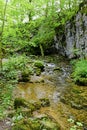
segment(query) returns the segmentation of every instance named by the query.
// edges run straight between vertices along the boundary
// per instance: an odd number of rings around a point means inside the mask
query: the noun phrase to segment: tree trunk
[[[3,18],[1,30],[0,37],[0,65],[1,71],[3,68],[2,63],[3,55],[3,51],[2,40],[4,28],[5,22],[6,11],[8,0],[6,0],[5,6],[4,9]]]
[[[48,0],[46,2],[46,4],[45,15],[46,19],[48,16]]]
[[[42,45],[40,43],[40,49],[42,57],[44,57],[44,51]]]
[[[29,10],[29,16],[28,14],[29,20],[30,22],[32,19],[31,10]],[[31,4],[32,0],[29,0],[29,4]]]

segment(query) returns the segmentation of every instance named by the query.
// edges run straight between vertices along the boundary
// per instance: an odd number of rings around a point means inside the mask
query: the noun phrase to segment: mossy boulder
[[[20,108],[27,108],[32,112],[33,111],[41,108],[41,104],[42,102],[41,101],[35,102],[29,102],[22,98],[15,98],[14,103],[14,107],[15,109]]]
[[[40,119],[36,118],[32,117],[34,118],[30,118],[24,119],[26,118],[21,119],[19,122],[15,123],[15,124],[12,129],[13,130],[60,130],[60,125],[58,124],[48,117],[45,117],[44,119],[44,117]]]
[[[50,102],[48,98],[41,98],[40,100],[41,102],[41,104],[44,108],[46,106],[50,106]]]
[[[30,77],[29,79],[31,72],[28,70],[30,69],[25,69],[21,71],[19,76],[18,77],[18,81],[21,82],[26,82],[30,80]]]
[[[38,120],[30,119],[24,119],[20,120],[17,124],[16,122],[12,129],[13,130],[40,130],[40,124]]]
[[[55,67],[54,70],[55,71],[61,71],[63,70],[59,67]]]
[[[12,128],[12,130],[31,130],[31,129],[27,120],[23,119],[18,122],[16,123],[15,124]]]
[[[35,109],[37,110],[41,108],[41,102],[39,100],[38,102],[34,102]]]
[[[34,62],[34,66],[41,69],[42,72],[44,68],[44,62],[37,60]]]
[[[74,82],[79,85],[87,86],[87,78],[79,78]]]
[[[81,106],[83,105],[77,104],[73,101],[71,101],[71,107],[79,110],[84,108]]]
[[[40,76],[34,75],[33,77],[32,75],[29,82],[32,83],[44,83],[44,78]]]
[[[21,114],[22,112],[22,116],[25,117],[31,117],[32,116],[32,112],[31,109],[25,108],[18,110]]]
[[[32,119],[34,120],[28,119],[29,127],[30,125],[31,130],[40,130],[40,127],[41,125],[38,119]]]
[[[27,107],[27,104],[25,99],[21,98],[15,98],[14,103],[14,108],[16,109],[22,107]]]
[[[41,69],[40,68],[36,68],[35,70],[36,76],[39,76],[41,73]]]

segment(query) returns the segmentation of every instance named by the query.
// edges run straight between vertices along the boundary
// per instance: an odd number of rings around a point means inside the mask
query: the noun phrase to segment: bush
[[[18,78],[19,71],[24,72],[23,74],[26,74],[28,77],[28,74],[32,73],[30,71],[32,70],[29,70],[29,69],[26,65],[28,61],[28,59],[25,55],[23,56],[12,57],[5,62],[3,62],[3,72],[2,73],[4,78],[6,78],[8,80],[18,80],[19,76]],[[26,73],[26,68],[28,70]]]
[[[73,71],[72,75],[76,84],[83,85],[87,85],[87,60],[81,60],[77,61],[74,67],[74,73]]]

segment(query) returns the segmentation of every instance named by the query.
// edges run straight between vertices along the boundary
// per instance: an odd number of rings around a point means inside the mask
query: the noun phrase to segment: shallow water
[[[68,105],[63,103],[60,101],[61,97],[65,94],[68,95],[73,86],[70,77],[71,67],[69,63],[66,59],[60,59],[60,57],[56,56],[52,56],[54,57],[46,57],[44,60],[45,65],[45,69],[40,76],[35,76],[37,75],[32,76],[31,79],[32,82],[28,83],[19,83],[17,87],[14,92],[15,97],[21,97],[26,99],[27,100],[32,102],[37,101],[42,98],[49,98],[51,105],[50,107],[46,107],[42,108],[37,112],[34,112],[34,116],[39,116],[37,115],[43,114],[45,113],[49,115],[61,125],[61,130],[70,130],[71,127],[75,125],[68,122],[69,117],[70,118],[74,118],[75,120],[77,119],[85,122],[84,116],[87,116],[87,113],[83,110],[79,110],[72,108],[71,107],[68,103]],[[69,99],[67,100],[71,100],[71,98],[72,97],[68,96]],[[80,130],[83,130],[83,128],[80,128]],[[79,89],[78,85],[77,88],[78,89]],[[82,112],[83,114],[83,115],[81,114]]]
[[[45,68],[43,73],[39,76],[35,76],[35,75],[31,77],[33,80],[33,82],[31,83],[19,83],[16,90],[15,91],[15,95],[17,96],[21,95],[20,96],[28,100],[30,100],[35,101],[40,99],[41,98],[49,98],[49,99],[52,105],[54,102],[54,104],[59,102],[61,93],[63,92],[61,91],[65,91],[65,89],[68,85],[69,83],[65,80],[68,79],[69,79],[70,71],[69,73],[70,69],[69,64],[65,63],[61,63],[61,65],[57,63],[56,64],[52,62],[53,63],[47,63],[49,62],[45,61]],[[61,68],[59,69],[61,70],[56,70],[57,67]],[[43,79],[40,81],[38,80]]]

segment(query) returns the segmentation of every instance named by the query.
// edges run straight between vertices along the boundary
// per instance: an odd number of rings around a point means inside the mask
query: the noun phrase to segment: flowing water
[[[17,87],[14,92],[15,97],[20,97],[24,98],[29,101],[34,102],[32,101],[37,101],[42,98],[47,98],[49,99],[51,104],[50,107],[46,107],[42,108],[38,111],[34,112],[34,116],[37,116],[41,114],[45,113],[52,117],[55,120],[61,125],[61,129],[64,130],[70,130],[70,128],[75,124],[72,124],[67,120],[71,118],[71,117],[75,119],[80,115],[79,112],[85,112],[82,110],[78,110],[71,108],[72,107],[66,104],[61,102],[61,99],[64,94],[68,92],[69,94],[68,87],[69,89],[72,85],[70,77],[71,67],[69,63],[66,59],[63,59],[58,56],[54,56],[52,57],[48,57],[44,58],[44,62],[45,66],[44,72],[42,72],[40,76],[37,76],[35,75],[31,77],[31,82],[27,83],[19,83]],[[81,129],[83,130],[83,128]],[[75,130],[77,130],[76,128]]]
[[[53,104],[57,104],[59,102],[61,93],[65,90],[69,83],[66,81],[69,79],[70,75],[70,70],[71,68],[67,61],[63,62],[56,61],[56,63],[54,63],[54,61],[49,63],[46,59],[45,62],[45,67],[44,72],[42,72],[40,76],[35,76],[37,75],[31,76],[31,81],[28,83],[19,83],[17,89],[16,88],[17,92],[17,95],[21,95],[19,96],[23,97],[28,100],[39,100],[41,98],[49,98],[51,103]]]

